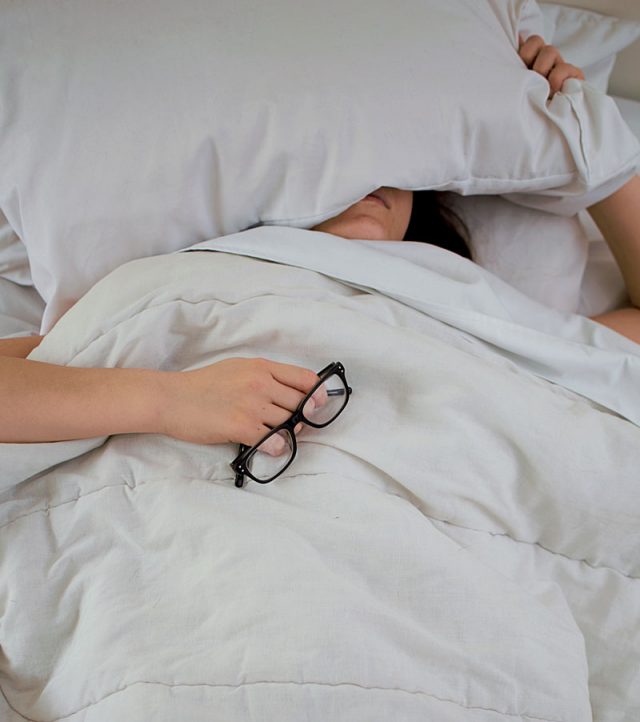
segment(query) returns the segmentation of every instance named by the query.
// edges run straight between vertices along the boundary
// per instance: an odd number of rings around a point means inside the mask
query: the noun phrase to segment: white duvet
[[[634,346],[590,323],[511,298],[507,313],[503,286],[480,269],[441,250],[423,247],[419,263],[387,253],[381,247],[294,229],[262,228],[209,244],[225,251],[181,253],[130,262],[104,279],[60,321],[30,358],[73,365],[190,369],[231,356],[260,356],[319,369],[332,360],[343,361],[354,393],[344,414],[327,429],[303,431],[296,460],[276,482],[236,489],[229,465],[237,447],[192,445],[161,436],[135,435],[54,444],[0,445],[2,481],[0,512],[0,719],[7,722],[274,721],[371,722],[630,721],[640,718],[640,452],[638,360]],[[565,387],[560,386],[563,364],[569,364]]]

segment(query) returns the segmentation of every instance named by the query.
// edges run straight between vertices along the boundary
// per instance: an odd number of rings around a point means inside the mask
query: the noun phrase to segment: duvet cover
[[[53,444],[0,444],[0,719],[12,722],[318,721],[565,722],[638,720],[640,714],[640,432],[637,423],[638,358],[633,345],[587,321],[527,305],[506,307],[500,284],[479,268],[440,249],[426,249],[419,264],[367,245],[296,229],[262,228],[183,253],[137,260],[111,273],[61,319],[30,358],[78,366],[124,366],[187,370],[233,356],[258,356],[319,369],[334,360],[343,362],[353,393],[345,412],[328,428],[302,430],[295,462],[274,483],[235,488],[229,463],[238,451],[234,445],[200,446],[157,435],[128,435]]]

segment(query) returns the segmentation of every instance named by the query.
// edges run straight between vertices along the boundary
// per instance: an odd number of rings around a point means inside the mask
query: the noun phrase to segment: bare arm
[[[130,389],[132,375],[125,372],[125,378],[118,369],[115,376],[105,369],[76,369],[25,360],[27,355],[41,343],[42,335],[0,340],[0,439],[5,442],[52,441],[99,436],[127,429],[134,430],[137,423],[142,428],[147,424],[142,418],[136,421],[133,417],[141,402],[130,404],[136,393],[140,397],[140,386]],[[135,394],[124,405],[119,404],[102,372],[107,372],[108,377],[117,381],[115,389]],[[120,415],[113,412],[121,407],[127,412]]]
[[[640,344],[640,310],[632,307],[617,310],[591,317],[591,319],[608,327],[635,342]]]
[[[160,433],[191,442],[210,444],[232,442],[252,445],[276,425],[285,421],[318,379],[314,372],[300,367],[258,359],[228,359],[197,370],[182,372],[167,372],[148,369],[68,367],[28,360],[24,357],[39,344],[41,336],[0,341],[0,442],[11,443],[69,440],[124,433]]]
[[[636,176],[615,193],[588,209],[612,251],[623,276],[633,306],[597,316],[591,319],[605,325],[640,344],[640,177]],[[549,82],[551,95],[560,90],[567,78],[585,79],[580,69],[565,62],[557,49],[545,43],[542,37],[534,35],[526,39],[520,36],[519,55],[528,68],[546,77]]]
[[[0,358],[0,441],[5,442],[54,441],[139,431],[159,431],[159,413],[154,401],[159,395],[158,372],[139,369],[88,369],[67,367],[26,360],[22,355],[30,351],[30,339],[26,339],[22,345],[2,342],[0,353],[14,352]]]
[[[621,270],[632,305],[640,309],[640,176],[635,176],[616,192],[588,209],[591,216],[606,240]]]
[[[9,339],[0,339],[0,357],[7,357],[26,358],[31,351],[39,345],[42,340],[43,336],[28,336],[26,337],[20,337]]]
[[[640,344],[640,176],[636,176],[612,195],[589,208],[589,213],[602,233],[621,271],[631,303],[631,307],[593,317],[594,320],[607,326]]]

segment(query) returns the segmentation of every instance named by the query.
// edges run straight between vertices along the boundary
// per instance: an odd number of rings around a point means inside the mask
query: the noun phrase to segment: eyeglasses
[[[269,483],[285,471],[294,459],[297,451],[297,445],[294,430],[298,423],[302,422],[316,428],[323,428],[335,420],[345,408],[352,390],[347,383],[344,366],[339,362],[333,362],[318,373],[319,381],[302,400],[290,418],[283,423],[275,427],[254,446],[239,445],[239,455],[229,464],[235,473],[235,487],[242,488],[245,475],[261,484]]]

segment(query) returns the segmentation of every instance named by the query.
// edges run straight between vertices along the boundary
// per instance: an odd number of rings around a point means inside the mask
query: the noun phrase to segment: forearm
[[[0,356],[11,357],[26,358],[31,351],[39,345],[44,336],[24,336],[10,339],[0,339]]]
[[[66,367],[26,360],[21,358],[0,357],[0,442],[26,442],[55,441],[93,437],[122,433],[146,432],[153,433],[159,431],[160,406],[164,394],[163,372],[141,369],[110,369]]]
[[[309,369],[259,358],[229,358],[190,371],[164,371],[128,368],[86,368],[59,366],[20,358],[22,354],[0,341],[0,443],[55,441],[128,433],[156,433],[193,443],[207,444],[230,443],[255,444],[273,427],[286,421],[318,380],[318,375]]]
[[[590,214],[602,233],[614,256],[623,276],[628,294],[634,307],[640,308],[640,176],[635,176],[619,190],[607,198],[588,209]]]
[[[600,323],[625,336],[636,343],[640,344],[640,309],[636,308],[625,308],[592,317],[592,320]]]

